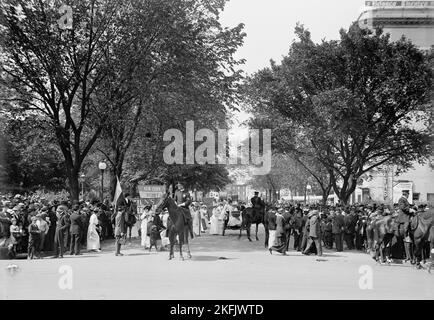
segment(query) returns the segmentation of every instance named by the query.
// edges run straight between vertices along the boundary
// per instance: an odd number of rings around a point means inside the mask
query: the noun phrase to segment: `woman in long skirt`
[[[141,246],[147,249],[150,247],[150,238],[148,234],[148,224],[152,216],[150,209],[151,209],[151,206],[146,206],[148,207],[145,207],[144,211],[141,216]]]
[[[190,211],[193,219],[193,231],[195,236],[200,236],[200,230],[201,232],[200,223],[199,212],[197,204],[195,204],[190,207]]]
[[[282,214],[280,214],[284,211],[280,208],[276,214],[276,229],[274,230],[270,230],[270,234],[273,231],[275,240],[274,238],[273,244],[269,248],[270,252],[274,251],[284,254],[282,255],[286,255],[286,241],[284,227],[285,223],[284,222],[284,218]],[[270,246],[271,241],[270,240],[269,245]]]
[[[98,226],[98,218],[96,213],[94,212],[91,216],[89,222],[88,230],[87,235],[87,250],[90,251],[100,251],[100,238],[97,230]]]
[[[274,211],[269,211],[271,212],[268,212],[265,218],[268,220],[269,240],[268,238],[268,248],[270,252],[271,255],[272,251],[272,247],[275,245],[276,239],[276,215]]]

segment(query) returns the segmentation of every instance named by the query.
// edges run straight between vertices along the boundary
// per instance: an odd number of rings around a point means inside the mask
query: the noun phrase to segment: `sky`
[[[247,60],[242,68],[247,74],[251,74],[270,65],[270,58],[279,63],[288,52],[291,44],[295,38],[294,31],[296,25],[299,21],[311,32],[312,38],[315,42],[319,42],[323,39],[330,40],[339,39],[339,32],[341,28],[347,29],[358,17],[365,2],[364,0],[230,0],[219,18],[224,27],[234,27],[241,23],[245,24],[244,30],[247,35],[243,45],[236,54],[236,58]],[[235,124],[230,133],[231,141],[235,144],[249,136],[247,130],[241,128],[238,124],[249,118],[248,114],[242,112],[235,115]]]
[[[343,28],[348,29],[351,23],[357,19],[365,1],[361,0],[230,0],[220,17],[222,25],[228,27],[232,27],[244,22],[246,35],[244,46],[237,52],[237,57],[247,59],[244,70],[249,74],[268,66],[270,59],[280,62],[282,57],[287,54],[291,43],[294,39],[294,29],[298,21],[311,31],[313,41],[318,42],[324,38],[328,40],[339,39],[339,30]]]

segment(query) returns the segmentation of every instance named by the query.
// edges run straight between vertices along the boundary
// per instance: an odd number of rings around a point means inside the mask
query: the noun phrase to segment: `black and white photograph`
[[[294,0],[0,0],[0,300],[11,302],[18,300],[101,300],[166,301],[157,309],[160,319],[263,318],[273,312],[290,315],[292,311],[278,301],[364,301],[350,313],[367,312],[362,303],[372,301],[434,300],[434,1]],[[153,308],[136,306],[140,314]],[[304,306],[304,313],[317,311]]]

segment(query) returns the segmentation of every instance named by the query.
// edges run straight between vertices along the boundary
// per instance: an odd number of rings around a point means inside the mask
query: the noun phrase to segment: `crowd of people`
[[[51,201],[32,195],[0,195],[1,202],[0,219],[0,247],[8,247],[8,258],[15,258],[18,254],[26,253],[28,259],[41,258],[51,252],[54,258],[63,257],[64,252],[74,255],[80,255],[84,247],[88,252],[101,250],[101,241],[108,239],[116,239],[116,255],[121,255],[120,250],[121,244],[125,243],[128,234],[131,241],[131,231],[133,226],[137,227],[141,246],[149,250],[153,247],[160,251],[167,249],[170,244],[167,231],[169,216],[167,209],[157,213],[155,206],[148,205],[139,215],[136,210],[129,210],[130,214],[124,215],[132,203],[127,193],[125,205],[120,206],[115,212],[112,205],[96,201]],[[264,223],[269,234],[268,247],[270,254],[274,251],[284,254],[291,249],[301,252],[306,255],[313,254],[322,255],[323,247],[341,252],[345,249],[368,251],[367,226],[368,219],[390,215],[397,215],[403,204],[398,204],[392,207],[386,205],[366,204],[346,206],[326,206],[299,204],[281,202],[275,205],[264,207]],[[224,235],[224,230],[228,225],[241,227],[242,211],[249,206],[257,209],[256,204],[261,203],[256,195],[249,204],[227,200],[215,201],[210,209],[202,202],[187,202],[191,213],[194,236],[198,236],[208,230],[210,235]],[[427,210],[426,206],[412,207],[413,212]],[[406,249],[404,255],[408,259],[409,253]]]
[[[369,245],[367,230],[368,222],[387,216],[395,216],[398,225],[402,209],[399,204],[392,206],[381,204],[360,204],[345,206],[324,206],[314,205],[308,206],[283,204],[274,207],[266,213],[265,217],[269,232],[269,249],[271,254],[274,250],[285,255],[289,248],[290,238],[293,238],[293,249],[306,255],[315,254],[321,256],[324,248],[341,252],[345,249],[350,250],[369,251],[373,249]],[[411,260],[411,252],[405,244],[411,242],[408,231],[408,224],[402,222],[401,226],[405,235],[402,243],[396,243],[399,255],[409,261]],[[428,210],[427,205],[411,206],[410,211],[413,215]]]
[[[13,258],[20,254],[27,253],[27,259],[39,259],[51,252],[56,257],[62,257],[65,252],[75,255],[81,255],[82,247],[89,251],[99,251],[101,247],[100,243],[106,239],[114,238],[113,207],[95,200],[78,202],[62,201],[55,200],[51,201],[34,195],[5,194],[0,196],[1,201],[0,218],[0,247],[8,247],[8,257]]]

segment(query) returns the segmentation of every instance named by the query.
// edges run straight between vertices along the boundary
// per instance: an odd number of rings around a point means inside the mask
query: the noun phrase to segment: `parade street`
[[[434,299],[434,274],[430,274],[425,270],[416,270],[409,264],[378,265],[369,255],[354,251],[335,252],[326,250],[323,257],[305,256],[298,252],[289,251],[287,257],[276,253],[272,255],[263,248],[263,228],[260,227],[260,242],[248,242],[245,236],[238,241],[237,231],[229,231],[225,237],[204,235],[193,240],[191,246],[193,260],[180,261],[178,252],[175,252],[175,260],[168,262],[168,252],[150,253],[140,248],[138,239],[121,250],[126,256],[120,257],[114,256],[114,241],[106,242],[101,253],[85,253],[81,256],[67,256],[63,259],[56,259],[0,261],[0,265],[3,270],[1,285],[3,299],[105,299],[186,300],[255,299],[272,300],[297,299]],[[372,266],[372,289],[360,287],[361,270],[368,270]],[[14,264],[19,267],[13,276],[7,267]]]

